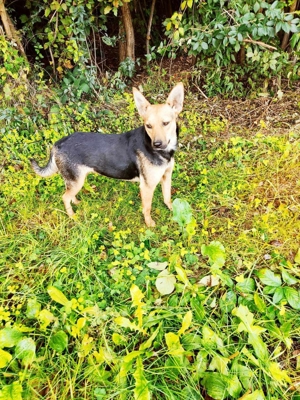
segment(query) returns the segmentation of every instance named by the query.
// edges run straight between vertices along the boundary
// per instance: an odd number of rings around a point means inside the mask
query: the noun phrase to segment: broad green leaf
[[[59,331],[50,337],[49,346],[54,350],[60,353],[61,353],[67,348],[68,344],[68,338],[67,334],[63,331]]]
[[[237,376],[235,375],[230,375],[226,377],[227,386],[227,390],[230,396],[230,398],[236,399],[240,397],[239,396],[242,390],[242,386]]]
[[[150,262],[152,263],[148,263],[147,265],[149,268],[157,270],[162,271],[166,269],[168,265],[168,262]]]
[[[222,374],[214,372],[210,372],[212,373],[206,373],[204,378],[202,382],[209,396],[216,400],[222,400],[226,398],[227,390],[227,384],[226,379]]]
[[[234,364],[233,371],[236,371],[240,381],[245,389],[247,390],[252,387],[252,385],[254,374],[253,370],[249,368],[246,366],[239,364]]]
[[[223,267],[225,263],[225,250],[224,246],[219,242],[217,241],[213,241],[208,245],[203,244],[201,247],[201,252],[203,256],[207,256],[211,265],[211,266],[219,268]]]
[[[37,300],[36,298],[29,298],[27,304],[26,315],[29,319],[33,319],[37,318],[39,313],[41,309],[41,305]]]
[[[53,286],[50,286],[47,291],[51,298],[51,299],[64,306],[68,305],[69,301],[66,297],[60,290]]]
[[[12,358],[12,355],[8,352],[1,349],[0,350],[0,368],[4,368],[8,365]]]
[[[247,306],[241,305],[239,307],[235,308],[232,312],[232,314],[236,316],[242,321],[238,326],[238,332],[246,331],[247,332],[254,337],[258,337],[259,334],[265,331],[265,329],[260,327],[261,326],[254,325],[254,319],[253,315],[250,311]]]
[[[179,336],[183,334],[190,326],[192,321],[192,312],[190,309],[185,315],[182,322],[182,325],[178,333]]]
[[[237,297],[235,292],[231,290],[230,290],[226,292],[225,293],[220,299],[220,309],[225,313],[230,313],[235,308],[237,300]]]
[[[177,222],[181,228],[182,227],[183,227],[192,221],[193,215],[192,217],[192,212],[191,208],[189,204],[186,200],[182,200],[178,198],[176,199],[175,199],[172,205],[173,213],[173,220]],[[178,32],[179,31],[175,31],[174,36],[176,32]],[[179,32],[178,35],[179,37]]]
[[[156,287],[160,294],[163,295],[167,295],[171,293],[172,293],[175,288],[176,279],[174,275],[170,274],[167,270],[163,270],[158,276],[156,280]]]
[[[135,379],[134,398],[137,400],[150,400],[150,398],[149,383],[145,377],[144,373],[144,369],[141,357],[136,358],[136,370],[133,374],[133,375]]]
[[[269,269],[265,268],[260,270],[259,270],[257,274],[260,279],[265,285],[270,286],[277,287],[281,286],[282,283],[280,275],[276,274],[272,271]]]
[[[296,289],[289,287],[284,287],[284,294],[286,299],[291,307],[297,310],[300,310],[300,296],[299,291],[296,290]]]
[[[41,330],[45,330],[48,326],[48,325],[56,320],[56,318],[51,312],[46,309],[42,309],[44,310],[41,310],[38,316],[38,319],[40,323],[40,328]]]
[[[169,332],[165,334],[166,343],[168,348],[168,353],[173,356],[175,356],[182,355],[184,352],[184,350],[180,343],[180,341],[179,336],[172,332]]]
[[[0,392],[0,400],[22,400],[22,387],[18,380],[12,383],[12,384],[3,386],[1,391]]]
[[[0,331],[0,348],[9,347],[9,348],[15,346],[21,339],[23,335],[22,334],[19,330],[12,328],[5,328]]]
[[[271,362],[268,367],[273,379],[277,382],[281,383],[286,382],[290,383],[292,382],[290,377],[288,376],[287,371],[281,369],[278,363],[274,362]]]
[[[209,327],[205,325],[204,325],[202,329],[203,340],[203,344],[204,346],[209,348],[214,347],[216,347],[220,349],[223,348],[223,341],[217,333],[215,332]]]
[[[211,362],[208,368],[208,370],[214,371],[216,370],[221,373],[225,375],[228,375],[228,368],[227,366],[230,361],[230,359],[225,357],[218,355],[218,354],[213,357]]]
[[[30,338],[25,338],[18,342],[16,346],[15,351],[15,355],[17,359],[22,360],[22,361],[25,366],[29,366],[34,361],[35,357],[36,346],[34,341]]]
[[[298,283],[299,281],[298,279],[294,277],[286,271],[284,270],[283,269],[282,274],[283,281],[289,285],[293,285]]]
[[[244,278],[244,279],[236,284],[236,289],[241,293],[253,293],[255,290],[255,282],[253,278]]]
[[[278,304],[285,296],[284,288],[280,286],[281,287],[277,287],[273,295],[273,300],[274,304]]]

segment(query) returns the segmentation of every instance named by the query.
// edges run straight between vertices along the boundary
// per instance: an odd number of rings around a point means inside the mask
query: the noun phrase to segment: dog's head
[[[178,83],[172,90],[169,95],[165,104],[161,104],[151,105],[141,93],[135,88],[133,88],[133,92],[135,103],[139,113],[143,120],[146,131],[151,140],[152,147],[156,150],[171,150],[175,148],[177,143],[176,122],[177,117],[183,108],[184,92],[183,83]]]

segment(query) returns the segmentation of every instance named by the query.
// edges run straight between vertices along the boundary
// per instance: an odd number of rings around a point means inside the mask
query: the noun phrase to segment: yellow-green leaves
[[[143,327],[143,308],[145,304],[142,301],[142,300],[144,296],[140,289],[135,285],[132,285],[130,290],[132,299],[132,303],[136,308],[136,310],[134,314],[137,319],[137,323],[135,322],[130,321],[128,318],[120,316],[115,318],[115,323],[119,325],[124,328],[128,328],[132,330],[138,331],[143,333],[147,333]]]
[[[182,325],[178,333],[179,336],[185,333],[187,329],[191,326],[192,320],[192,312],[190,309],[185,315],[182,322]]]
[[[6,351],[0,349],[0,368],[3,368],[7,366],[11,360],[12,359],[12,355]]]
[[[150,400],[150,398],[149,383],[145,377],[143,363],[142,364],[142,359],[141,357],[137,357],[136,362],[136,369],[134,373],[133,374],[135,381],[134,396],[135,400]]]
[[[66,297],[60,290],[53,286],[50,286],[47,291],[48,291],[48,293],[51,298],[51,299],[64,306],[67,306],[69,302],[69,301]]]
[[[223,245],[219,242],[217,241],[213,241],[208,245],[203,244],[201,247],[201,252],[203,256],[207,256],[212,269],[216,270],[220,269],[224,266],[225,262],[225,249]]]
[[[19,381],[16,381],[9,385],[4,385],[0,391],[0,400],[22,400],[22,387]]]

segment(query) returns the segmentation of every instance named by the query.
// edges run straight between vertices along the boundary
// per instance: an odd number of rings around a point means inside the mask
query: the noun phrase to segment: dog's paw
[[[169,203],[165,203],[167,207],[168,207],[171,212],[173,208],[172,205],[172,204],[170,201]]]
[[[155,227],[156,225],[154,221],[150,216],[149,218],[145,219],[145,224],[146,222],[147,227]]]

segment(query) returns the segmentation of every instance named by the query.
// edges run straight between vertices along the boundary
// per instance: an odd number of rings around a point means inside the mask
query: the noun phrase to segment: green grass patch
[[[163,205],[161,190],[156,190],[152,212],[158,226],[150,230],[144,226],[138,185],[90,175],[79,196],[82,201],[76,208],[76,219],[70,220],[66,216],[61,198],[64,189],[61,176],[42,180],[33,174],[28,159],[46,160],[52,143],[75,130],[101,130],[105,132],[122,132],[140,124],[131,95],[117,96],[111,104],[80,103],[58,107],[54,101],[49,104],[45,120],[45,107],[22,111],[11,108],[1,110],[1,118],[0,226],[0,399],[77,399],[183,399],[209,399],[278,400],[299,398],[300,342],[300,302],[299,283],[300,245],[299,192],[300,131],[298,126],[278,126],[278,117],[274,123],[263,119],[249,127],[213,113],[214,102],[201,104],[188,95],[181,121],[181,137],[173,179],[173,214]]]

